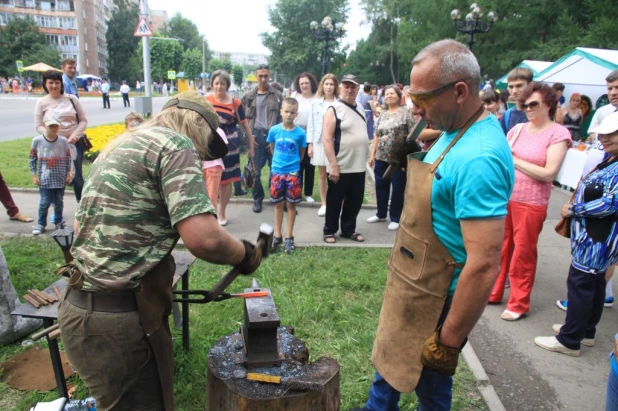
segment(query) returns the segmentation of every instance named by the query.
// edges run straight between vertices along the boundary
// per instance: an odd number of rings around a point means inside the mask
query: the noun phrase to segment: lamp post
[[[376,60],[375,62],[370,62],[370,67],[373,68],[373,69],[375,73],[375,82],[377,85],[377,80],[378,74],[385,66],[385,64]]]
[[[474,2],[470,7],[470,12],[465,16],[465,20],[461,20],[461,12],[457,9],[452,10],[451,15],[451,19],[453,20],[455,29],[459,32],[468,34],[468,44],[470,50],[475,43],[474,40],[474,34],[479,33],[487,33],[498,19],[497,15],[492,10],[488,13],[485,20],[483,20],[484,15],[480,7]]]
[[[60,247],[62,250],[64,255],[65,263],[70,263],[73,259],[70,249],[73,243],[74,231],[69,228],[63,227],[58,229],[51,233],[52,237]]]
[[[324,42],[321,61],[322,67],[322,76],[326,75],[329,61],[328,58],[328,49],[329,41],[334,40],[341,36],[343,33],[344,22],[333,23],[332,17],[325,16],[321,24],[321,28],[317,21],[313,21],[309,24],[315,39]]]

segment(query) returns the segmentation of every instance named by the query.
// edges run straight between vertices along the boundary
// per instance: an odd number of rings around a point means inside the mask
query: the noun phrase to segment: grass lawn
[[[323,355],[336,359],[341,365],[342,411],[364,404],[374,371],[371,361],[371,351],[381,303],[386,274],[386,266],[390,251],[386,249],[299,248],[291,256],[279,252],[269,257],[255,274],[261,286],[271,288],[283,325],[294,325],[297,336],[307,344],[311,362]],[[230,300],[206,305],[192,305],[190,309],[191,337],[191,350],[188,354],[183,351],[180,330],[174,330],[175,379],[175,397],[177,410],[196,410],[205,408],[206,364],[207,352],[218,338],[238,330],[243,320],[242,301]],[[13,282],[20,297],[29,288],[43,288],[55,280],[53,270],[62,259],[60,249],[52,240],[17,237],[0,237],[0,243],[7,259]],[[453,410],[486,410],[474,378],[462,359],[455,380]],[[42,400],[50,400],[56,397],[56,391],[45,393],[15,391],[0,382],[0,410],[24,410]],[[198,260],[192,268],[190,281],[192,289],[209,289],[226,271],[228,267],[211,265]],[[0,362],[23,350],[19,342],[11,345],[0,347]],[[234,282],[228,291],[239,292],[250,285],[250,277],[241,277]],[[416,410],[415,395],[403,395],[401,403],[402,410]],[[85,398],[89,394],[77,377],[73,377],[79,398]]]

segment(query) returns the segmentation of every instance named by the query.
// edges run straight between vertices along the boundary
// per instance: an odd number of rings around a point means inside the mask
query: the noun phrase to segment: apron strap
[[[484,105],[481,105],[477,111],[471,116],[450,144],[449,144],[445,150],[433,164],[430,171],[433,175],[443,159],[450,150],[470,127],[471,125],[475,123],[485,110]]]

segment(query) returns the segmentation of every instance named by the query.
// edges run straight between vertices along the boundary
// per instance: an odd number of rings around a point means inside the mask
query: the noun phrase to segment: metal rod
[[[190,348],[189,333],[189,301],[182,301],[182,332],[183,346],[185,351],[188,352]],[[189,290],[189,276],[190,272],[188,268],[182,277],[181,282],[181,287],[183,291]]]
[[[66,380],[64,374],[62,366],[62,362],[59,349],[57,340],[49,338],[51,337],[47,333],[46,338],[48,343],[51,360],[59,395],[68,399],[69,398],[66,384]],[[46,328],[50,328],[53,324],[53,319],[43,319],[43,323]]]

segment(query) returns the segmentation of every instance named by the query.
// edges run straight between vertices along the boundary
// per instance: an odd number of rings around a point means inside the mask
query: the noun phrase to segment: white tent
[[[570,94],[576,92],[589,96],[594,104],[600,96],[607,93],[606,83],[605,79],[611,71],[618,69],[618,50],[613,50],[586,48],[578,47],[535,76],[535,81],[542,81],[551,84],[559,82],[566,86],[564,94],[568,102]]]
[[[534,76],[536,75],[544,70],[553,64],[552,62],[531,60],[524,60],[518,65],[514,68],[527,68],[531,70]],[[510,71],[506,74],[503,77],[496,81],[496,85],[500,88],[507,83],[507,78]]]

